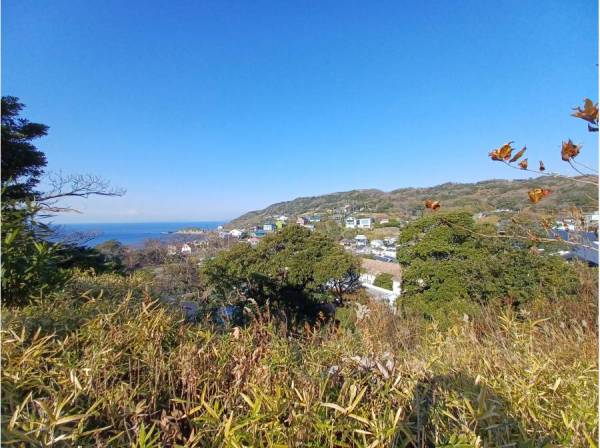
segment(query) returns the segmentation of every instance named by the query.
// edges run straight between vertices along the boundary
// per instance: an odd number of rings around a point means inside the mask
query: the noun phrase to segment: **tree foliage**
[[[124,191],[111,189],[106,181],[94,176],[56,176],[50,181],[51,191],[45,194],[35,191],[47,163],[45,155],[33,144],[33,140],[47,135],[48,128],[45,124],[33,123],[20,116],[24,106],[16,97],[6,96],[2,98],[2,122],[1,126],[2,148],[1,156],[2,238],[2,297],[5,305],[23,305],[36,293],[62,287],[69,277],[67,268],[74,267],[93,268],[101,271],[112,270],[117,266],[98,251],[73,244],[62,244],[51,241],[53,233],[51,228],[40,219],[54,212],[71,209],[57,206],[55,202],[65,197],[87,197],[91,195],[121,195]]]
[[[359,261],[332,240],[319,232],[312,232],[299,226],[291,225],[276,233],[267,236],[254,248],[245,243],[239,243],[229,250],[221,252],[204,266],[203,275],[208,286],[223,300],[252,299],[260,304],[268,301],[284,302],[292,306],[300,306],[306,302],[325,302],[330,294],[341,302],[345,293],[358,287]]]
[[[46,135],[48,128],[45,124],[33,123],[19,116],[24,106],[16,97],[7,96],[2,98],[1,103],[2,114],[1,123],[2,153],[1,170],[1,178],[3,189],[2,200],[33,198],[34,189],[37,185],[47,163],[44,153],[35,147],[32,141]]]
[[[549,299],[560,299],[575,293],[578,280],[570,265],[557,256],[536,254],[521,242],[493,237],[495,229],[475,224],[469,213],[460,212],[429,214],[410,224],[400,234],[397,259],[403,268],[403,302],[415,307],[431,317],[443,317],[448,314],[465,313],[469,314],[478,309],[478,305],[500,300],[515,305],[543,296]]]
[[[382,273],[378,275],[377,276],[373,282],[374,286],[380,287],[389,290],[393,290],[393,277],[391,274],[387,273]]]
[[[46,241],[47,228],[35,221],[36,210],[30,203],[17,208],[9,201],[2,201],[2,225],[1,229],[2,243],[1,283],[2,289],[2,300],[5,305],[12,306],[18,306],[26,304],[32,295],[37,295],[65,284],[69,277],[69,273],[61,267],[64,257],[60,250],[60,246]]]

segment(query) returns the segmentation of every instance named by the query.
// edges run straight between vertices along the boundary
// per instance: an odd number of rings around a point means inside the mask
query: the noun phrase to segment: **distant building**
[[[256,237],[252,237],[247,240],[250,245],[254,247],[260,242],[260,239]]]
[[[582,216],[584,216],[585,223],[587,227],[596,226],[598,225],[600,218],[599,210],[591,213],[586,213]]]
[[[264,230],[260,229],[253,231],[254,237],[259,238],[265,237],[266,233]]]
[[[232,237],[239,238],[240,238],[244,235],[244,231],[238,229],[234,229],[229,232],[229,233]]]
[[[385,246],[395,246],[397,239],[396,237],[385,237],[383,241]]]
[[[368,243],[368,238],[364,235],[357,235],[354,239],[357,246],[366,246]]]
[[[304,217],[298,217],[296,221],[296,224],[304,226],[303,225],[309,224],[307,223],[309,222],[308,218]]]
[[[281,215],[278,219],[277,217],[277,221],[282,221],[283,223],[287,223],[287,222],[289,218],[287,216],[283,215]]]
[[[181,249],[181,253],[185,255],[188,255],[192,253],[192,250],[189,244],[186,243],[182,245]]]
[[[353,229],[357,227],[357,220],[353,217],[346,217],[344,223],[345,221],[345,228]]]
[[[321,217],[318,215],[314,215],[309,217],[309,221],[312,223],[317,223],[321,221]]]
[[[372,225],[372,218],[361,218],[357,220],[356,228],[357,227],[363,229],[371,229]]]
[[[275,224],[271,223],[267,223],[263,225],[263,230],[266,232],[272,232],[276,230],[276,228]]]
[[[370,246],[374,248],[383,248],[384,246],[384,244],[383,240],[373,240],[370,242]]]

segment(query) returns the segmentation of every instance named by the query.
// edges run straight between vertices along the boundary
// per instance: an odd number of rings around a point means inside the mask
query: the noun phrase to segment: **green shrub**
[[[417,309],[430,318],[437,317],[444,320],[449,313],[456,315],[476,313],[477,305],[502,301],[518,306],[539,297],[556,301],[572,297],[577,294],[578,280],[577,275],[572,266],[557,256],[539,255],[511,241],[494,237],[495,230],[485,226],[476,226],[469,213],[454,212],[430,214],[410,224],[401,232],[398,249],[398,259],[403,269],[403,294],[401,302],[405,311],[409,308]]]
[[[374,281],[373,285],[389,290],[393,290],[393,277],[391,274],[385,273],[381,273],[379,274],[378,274]]]
[[[70,272],[60,267],[64,259],[59,245],[50,243],[43,239],[44,228],[36,223],[34,219],[37,211],[32,205],[16,205],[8,201],[3,201],[2,208],[2,223],[1,230],[2,248],[1,269],[2,301],[5,306],[26,305],[34,295],[38,296],[61,287],[66,283],[70,276]]]
[[[326,326],[298,329],[294,337],[265,314],[253,315],[249,326],[216,333],[208,324],[192,325],[151,299],[116,296],[92,297],[88,294],[70,297],[61,310],[65,320],[69,304],[82,303],[75,311],[86,310],[77,327],[65,334],[55,334],[52,328],[29,332],[30,316],[44,314],[44,303],[59,306],[57,298],[23,308],[4,310],[2,340],[2,442],[19,446],[172,446],[193,447],[216,446],[302,446],[325,447],[350,446],[589,446],[598,437],[597,334],[596,320],[582,321],[580,316],[595,316],[595,297],[579,301],[576,309],[562,308],[558,314],[537,314],[553,311],[547,304],[518,317],[510,308],[481,308],[479,321],[453,320],[446,332],[417,318],[404,319],[380,303],[368,303],[348,317],[354,331]],[[113,292],[122,287],[115,275]],[[102,276],[103,285],[111,282],[107,276]]]

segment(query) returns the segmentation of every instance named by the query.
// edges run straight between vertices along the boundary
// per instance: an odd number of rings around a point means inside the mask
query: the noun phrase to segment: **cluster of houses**
[[[290,218],[284,215],[282,215],[274,219],[266,221],[261,225],[255,226],[247,230],[245,229],[234,229],[227,232],[222,230],[219,231],[219,237],[224,238],[231,237],[239,239],[244,239],[252,245],[256,245],[260,240],[262,238],[268,234],[279,230],[288,225]],[[315,223],[321,222],[321,217],[318,215],[314,215],[310,216],[301,216],[296,219],[295,223],[312,231],[315,229]]]
[[[375,239],[370,241],[365,235],[360,234],[351,239],[344,239],[339,243],[342,245],[348,250],[358,255],[368,255],[380,261],[391,262],[396,262],[396,247],[397,237],[389,237],[382,239]]]
[[[198,249],[202,245],[206,244],[206,241],[198,239],[193,241],[186,242],[182,244],[169,244],[167,247],[167,254],[171,256],[179,254],[184,255],[190,255]]]

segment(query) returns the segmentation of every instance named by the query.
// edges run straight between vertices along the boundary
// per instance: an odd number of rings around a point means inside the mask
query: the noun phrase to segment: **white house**
[[[243,236],[244,232],[242,230],[236,229],[234,229],[229,232],[229,233],[232,237],[239,238],[240,238]]]
[[[248,239],[249,244],[254,247],[260,242],[260,239],[256,237],[252,237]]]
[[[370,242],[370,246],[374,248],[383,248],[384,246],[384,242],[381,240],[373,240]]]
[[[364,235],[357,235],[354,239],[357,246],[366,246],[368,243],[368,238]]]
[[[371,229],[372,225],[372,218],[361,218],[357,220],[356,227],[363,229]]]
[[[584,216],[586,226],[588,226],[597,225],[600,219],[600,216],[599,211],[596,211],[592,213],[585,213]]]
[[[271,232],[275,231],[276,227],[275,224],[271,223],[268,223],[263,225],[263,230],[266,232]]]
[[[277,220],[285,223],[288,221],[288,217],[284,215],[281,215],[281,216],[277,218]]]
[[[181,253],[185,255],[188,255],[192,253],[192,250],[189,244],[186,243],[182,245],[181,249]]]
[[[345,228],[353,229],[357,227],[357,220],[353,217],[347,217],[345,220]]]
[[[387,257],[396,258],[397,254],[397,252],[395,248],[388,248],[382,251],[382,256]]]
[[[395,237],[385,237],[383,241],[386,246],[392,246],[396,244],[397,238]]]

